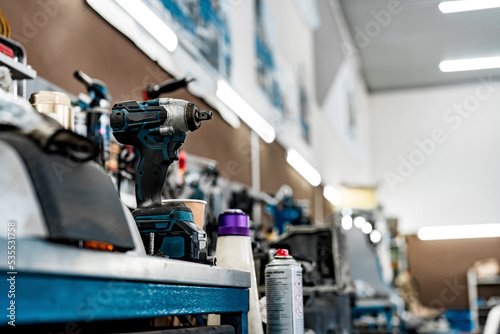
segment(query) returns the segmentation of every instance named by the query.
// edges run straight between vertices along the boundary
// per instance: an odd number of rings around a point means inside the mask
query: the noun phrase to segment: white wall
[[[363,79],[359,75],[355,59],[346,59],[330,88],[323,107],[319,105],[315,99],[314,62],[314,32],[298,6],[294,1],[285,2],[265,1],[273,22],[272,38],[275,56],[284,72],[291,70],[281,75],[296,80],[294,71],[301,66],[304,71],[311,108],[310,121],[311,141],[309,145],[299,137],[300,131],[295,127],[299,123],[293,119],[298,117],[297,105],[290,106],[292,113],[291,120],[278,131],[278,139],[285,148],[294,148],[322,174],[323,183],[335,186],[345,183],[360,185],[366,185],[369,180],[370,161],[369,156],[370,143],[369,132],[369,102]],[[240,3],[234,10],[233,22],[236,26],[233,31],[234,73],[232,82],[237,89],[260,112],[266,116],[266,110],[272,106],[262,96],[261,88],[256,85],[254,46],[254,1]],[[358,114],[359,136],[358,141],[354,144],[345,140],[345,136],[343,132],[347,105],[346,94],[351,87],[355,94],[354,103]],[[344,32],[348,29],[341,18],[340,9],[334,7],[337,24]],[[294,85],[286,93],[292,96],[297,93]],[[350,37],[344,33],[345,39]],[[298,104],[298,96],[294,97]]]
[[[287,114],[283,116],[275,109],[257,82],[255,51],[255,1],[245,1],[234,8],[232,20],[233,28],[233,57],[234,61],[232,83],[240,95],[274,127],[277,133],[277,140],[286,148],[294,148],[314,164],[318,163],[315,156],[311,152],[307,144],[302,137],[299,126],[299,99],[297,87],[298,69],[302,68],[307,86],[309,99],[314,97],[313,85],[314,79],[313,75],[314,71],[312,60],[313,41],[312,32],[295,2],[286,2],[264,1],[266,12],[272,24],[270,28],[270,35],[274,58],[280,71],[280,84],[287,107]]]
[[[355,65],[347,60],[341,67],[327,96],[323,107],[318,106],[317,111],[314,115],[314,133],[315,153],[321,160],[320,171],[324,178],[325,184],[330,184],[335,187],[343,184],[364,186],[369,185],[370,157],[370,121],[369,99],[362,80],[357,73]],[[354,142],[349,140],[344,132],[346,127],[347,90],[351,87],[355,93],[354,102],[357,114],[358,126],[358,138]]]
[[[499,223],[500,217],[500,83],[488,82],[488,77],[466,85],[395,91],[375,94],[370,97],[371,110],[372,170],[373,180],[379,184],[379,202],[384,206],[386,215],[398,217],[401,233],[415,233],[420,226],[435,225]]]
[[[355,53],[344,54],[344,61],[339,69],[333,82],[325,98],[322,106],[317,105],[313,123],[315,125],[314,132],[315,154],[320,157],[321,164],[319,168],[324,180],[324,184],[329,184],[335,187],[342,185],[367,186],[372,186],[370,175],[371,165],[370,151],[371,127],[370,120],[371,116],[369,95],[366,89],[365,83],[359,71],[360,62]],[[358,128],[358,140],[349,140],[345,133],[346,125],[346,110],[348,106],[348,99],[347,95],[349,91],[354,92],[353,104],[357,114]],[[330,1],[332,12],[343,45],[354,45],[338,1]]]

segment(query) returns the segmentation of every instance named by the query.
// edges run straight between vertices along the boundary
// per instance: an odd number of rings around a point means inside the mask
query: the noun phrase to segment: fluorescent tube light
[[[418,232],[418,237],[422,240],[430,240],[453,239],[479,238],[496,237],[500,237],[500,224],[477,224],[473,225],[465,225],[443,226],[429,226],[420,228]]]
[[[451,60],[440,61],[439,67],[442,72],[450,72],[465,71],[487,69],[500,68],[500,57],[471,58],[467,59]]]
[[[454,13],[468,11],[496,8],[500,7],[500,0],[461,0],[459,1],[446,1],[439,3],[438,7],[441,12],[446,14],[450,13]]]
[[[178,44],[178,39],[175,33],[165,23],[162,19],[141,1],[121,0],[115,0],[118,4],[142,26],[146,30],[165,47],[168,51],[173,52],[176,48]]]
[[[327,184],[324,188],[323,193],[324,196],[332,205],[337,206],[341,203],[342,199],[342,197],[341,193],[332,186]]]
[[[223,80],[218,80],[216,95],[221,100],[231,109],[261,137],[266,143],[272,143],[276,136],[274,128],[263,118],[242,98],[230,87],[228,83]]]
[[[313,186],[318,186],[321,182],[321,176],[299,153],[293,149],[289,149],[287,153],[287,162]]]

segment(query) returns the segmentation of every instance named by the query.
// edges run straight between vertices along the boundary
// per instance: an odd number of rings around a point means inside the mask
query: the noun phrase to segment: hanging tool
[[[181,79],[171,79],[164,82],[158,85],[151,84],[147,85],[147,86],[143,93],[144,95],[144,99],[149,100],[158,98],[162,94],[171,92],[181,88],[187,87],[189,83],[196,80],[194,77],[186,77]]]
[[[110,149],[109,108],[111,97],[106,86],[102,81],[92,78],[83,72],[81,71],[75,71],[74,76],[79,82],[83,83],[87,90],[91,99],[89,103],[80,100],[79,103],[83,111],[87,113],[86,119],[87,131],[87,137],[97,142],[101,150],[101,154],[95,161],[106,169],[108,168]]]

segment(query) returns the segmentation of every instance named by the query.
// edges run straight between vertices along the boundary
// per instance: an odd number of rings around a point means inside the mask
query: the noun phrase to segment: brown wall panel
[[[73,78],[73,72],[79,68],[91,76],[100,79],[106,83],[113,97],[114,102],[125,99],[142,99],[141,90],[146,83],[162,81],[170,77],[136,47],[129,40],[107,23],[84,2],[79,0],[29,1],[11,1],[3,0],[1,9],[10,23],[12,32],[12,38],[22,43],[26,49],[29,63],[37,70],[39,75],[45,79],[76,95],[84,90],[82,85]],[[51,3],[49,7],[42,5]]]
[[[127,38],[110,25],[81,0],[10,1],[2,0],[0,8],[11,24],[12,38],[22,43],[26,49],[29,64],[37,71],[39,76],[75,95],[85,91],[83,86],[73,78],[73,72],[78,69],[105,82],[113,98],[113,103],[125,100],[142,100],[142,91],[148,83],[159,83],[172,77],[141,51]],[[218,168],[225,177],[242,184],[251,185],[251,175],[250,152],[250,130],[245,126],[235,129],[229,126],[217,113],[212,121],[204,122],[201,128],[188,136],[184,148],[186,152],[218,161]],[[212,109],[202,100],[192,95],[184,88],[169,96],[184,99],[197,103],[203,110]]]
[[[218,169],[222,176],[230,180],[250,186],[252,181],[251,172],[251,156],[250,145],[250,129],[243,125],[239,129],[234,129],[222,119],[218,113],[215,113],[215,117],[211,121],[203,123],[201,128],[195,132],[189,135],[184,146],[186,152],[196,155],[216,160],[218,164]],[[195,98],[189,100],[195,102]]]
[[[496,257],[500,262],[500,238],[422,241],[415,235],[411,235],[407,237],[408,247],[408,258],[410,271],[416,279],[420,287],[420,298],[424,305],[436,307],[440,306],[449,309],[468,309],[468,299],[466,287],[466,271],[475,261],[489,257]]]
[[[325,218],[332,214],[335,208],[329,201],[324,198],[322,194],[323,190],[322,188],[321,190],[321,195],[323,199],[323,215]]]

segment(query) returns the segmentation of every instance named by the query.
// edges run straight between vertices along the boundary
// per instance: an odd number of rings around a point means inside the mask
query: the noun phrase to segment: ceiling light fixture
[[[429,226],[420,228],[418,232],[418,237],[422,240],[435,240],[458,239],[477,238],[500,237],[500,224],[475,224],[473,225],[465,225],[443,226]]]
[[[347,207],[345,208],[343,208],[341,212],[341,213],[343,216],[348,215],[348,216],[352,215],[353,212],[351,208]]]
[[[118,5],[120,6],[130,15],[146,30],[165,47],[168,51],[173,52],[177,47],[178,43],[178,39],[174,31],[170,29],[162,19],[141,1],[119,0],[115,0]]]
[[[343,229],[346,230],[350,230],[352,228],[353,224],[353,220],[351,216],[343,216],[341,220],[341,224]]]
[[[330,185],[326,185],[323,190],[323,194],[324,196],[332,205],[337,206],[341,203],[342,199],[342,196],[340,192],[332,186]]]
[[[293,149],[289,149],[287,152],[287,162],[313,186],[318,186],[321,182],[321,176],[318,171],[311,166],[297,151]]]
[[[235,92],[225,80],[218,80],[216,93],[217,97],[231,109],[246,123],[267,143],[272,143],[276,136],[274,128],[247,103],[240,95]]]
[[[480,70],[485,69],[500,68],[500,57],[498,56],[496,57],[470,58],[466,59],[450,60],[440,61],[439,67],[442,72],[454,72],[461,71]]]
[[[365,234],[370,234],[372,232],[373,228],[372,224],[368,222],[365,222],[361,228],[361,231]]]
[[[371,241],[376,244],[377,243],[381,241],[382,237],[381,233],[379,231],[375,230],[374,230],[370,233],[370,237],[369,235]]]
[[[366,219],[364,217],[360,216],[359,216],[354,219],[354,226],[358,228],[362,228],[362,226],[366,223]]]
[[[460,0],[458,1],[446,1],[439,3],[438,7],[441,12],[446,14],[451,13],[455,13],[469,11],[488,9],[500,7],[500,0]]]

